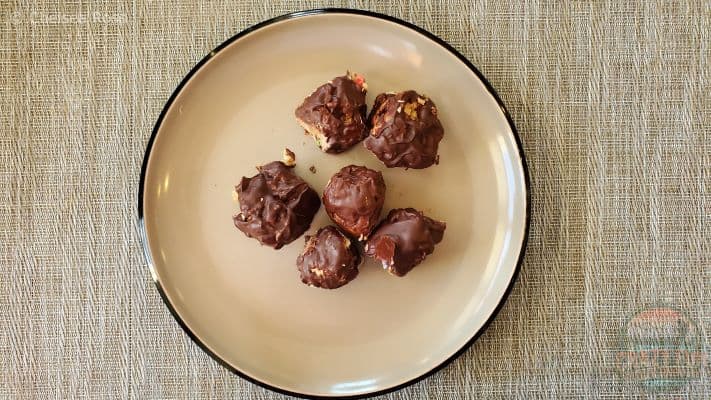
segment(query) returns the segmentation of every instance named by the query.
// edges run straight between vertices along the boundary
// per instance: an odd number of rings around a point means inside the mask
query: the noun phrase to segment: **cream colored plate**
[[[193,339],[222,363],[243,376],[276,390],[304,396],[362,395],[389,390],[411,382],[437,369],[473,341],[502,303],[515,277],[527,232],[527,190],[525,166],[515,133],[496,97],[471,66],[435,37],[398,21],[370,13],[322,10],[279,17],[242,33],[216,49],[189,74],[167,104],[149,144],[143,173],[139,208],[151,272],[169,308]],[[346,164],[362,164],[382,171],[387,184],[386,209],[411,206],[447,223],[445,238],[432,255],[403,279],[391,276],[372,260],[361,266],[359,278],[342,288],[330,291],[307,287],[299,281],[294,262],[304,242],[301,238],[277,252],[243,235],[231,222],[238,205],[231,194],[241,177],[255,174],[255,166],[280,158],[284,146],[296,151],[298,173],[320,192],[331,175]],[[323,155],[293,119],[293,110],[315,87],[349,69],[363,74],[369,83],[368,105],[380,91],[415,89],[430,96],[438,106],[446,134],[440,146],[441,164],[424,170],[387,169],[361,145],[341,155]],[[311,232],[330,222],[322,208],[312,225]]]

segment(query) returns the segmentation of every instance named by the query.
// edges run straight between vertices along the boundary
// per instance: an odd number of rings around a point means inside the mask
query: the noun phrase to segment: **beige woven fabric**
[[[640,309],[664,303],[683,311],[698,327],[702,342],[711,345],[711,272],[710,248],[711,96],[711,4],[706,1],[434,1],[258,1],[170,2],[126,0],[105,4],[81,0],[24,2],[0,1],[0,399],[64,398],[195,399],[219,398],[268,399],[283,397],[236,377],[205,355],[179,328],[152,285],[135,228],[138,177],[146,141],[165,101],[183,76],[214,47],[242,29],[267,18],[292,11],[328,5],[372,9],[406,19],[444,38],[478,66],[503,98],[519,130],[529,162],[532,187],[532,222],[526,260],[509,300],[489,329],[461,358],[427,380],[386,397],[390,399],[531,398],[711,398],[711,381],[708,366],[689,384],[652,391],[614,372],[620,333],[629,317]]]

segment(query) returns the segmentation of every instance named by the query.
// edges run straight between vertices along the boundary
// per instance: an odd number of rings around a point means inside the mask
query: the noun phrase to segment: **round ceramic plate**
[[[352,10],[318,10],[291,14],[262,23],[231,38],[197,64],[175,91],[161,114],[150,141],[143,166],[139,204],[145,248],[153,277],[165,302],[185,330],[209,354],[236,373],[273,390],[307,397],[370,395],[402,387],[432,373],[462,352],[482,331],[501,306],[515,278],[525,245],[528,219],[528,183],[521,146],[511,120],[491,87],[468,61],[447,44],[419,28],[390,17]],[[373,261],[364,262],[355,281],[334,291],[311,288],[301,283],[294,262],[304,243],[301,238],[277,251],[248,238],[233,226],[232,217],[239,208],[232,191],[242,176],[255,175],[255,167],[280,158],[285,146],[297,153],[296,172],[320,193],[331,175],[348,164],[358,164],[382,171],[387,185],[385,209],[411,206],[448,224],[444,239],[432,255],[403,278],[391,276]],[[293,109],[316,87],[348,70],[364,74],[368,83],[368,105],[381,92],[414,89],[434,99],[446,134],[440,145],[440,164],[423,170],[387,169],[361,145],[339,155],[323,154],[296,123]],[[322,207],[309,232],[330,223]]]

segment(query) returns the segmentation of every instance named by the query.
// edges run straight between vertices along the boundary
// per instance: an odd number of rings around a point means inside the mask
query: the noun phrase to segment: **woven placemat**
[[[710,202],[711,131],[711,9],[707,1],[431,1],[215,1],[201,5],[196,2],[119,1],[104,5],[77,1],[1,1],[0,7],[0,398],[267,399],[283,397],[244,381],[218,365],[189,340],[170,315],[153,286],[142,254],[135,223],[139,171],[146,142],[163,104],[182,77],[212,48],[248,25],[295,10],[331,6],[371,9],[410,21],[445,39],[477,65],[503,98],[519,130],[529,163],[532,187],[532,224],[526,258],[519,278],[505,307],[483,336],[457,361],[428,379],[386,397],[390,399],[679,397],[711,399],[708,351],[711,321]],[[676,363],[649,351],[672,343],[672,352],[687,357]],[[654,368],[670,365],[679,382],[665,382]]]

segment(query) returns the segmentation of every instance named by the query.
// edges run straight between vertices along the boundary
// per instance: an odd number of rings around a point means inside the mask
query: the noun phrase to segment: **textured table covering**
[[[663,304],[678,309],[695,325],[705,353],[711,334],[710,194],[711,131],[711,7],[708,2],[526,1],[355,1],[331,2],[281,1],[192,2],[122,1],[101,5],[83,1],[4,2],[0,4],[0,398],[262,399],[283,397],[238,378],[217,364],[188,339],[160,300],[143,258],[135,224],[139,171],[147,139],[163,104],[179,81],[211,49],[240,30],[267,18],[300,9],[331,6],[371,9],[406,19],[444,38],[476,64],[502,96],[519,130],[530,166],[532,189],[532,222],[527,253],[519,279],[501,313],[485,333],[462,357],[435,375],[386,398],[401,399],[628,397],[711,398],[709,366],[703,367],[685,384],[652,390],[616,373],[620,336],[627,321],[638,311]]]

